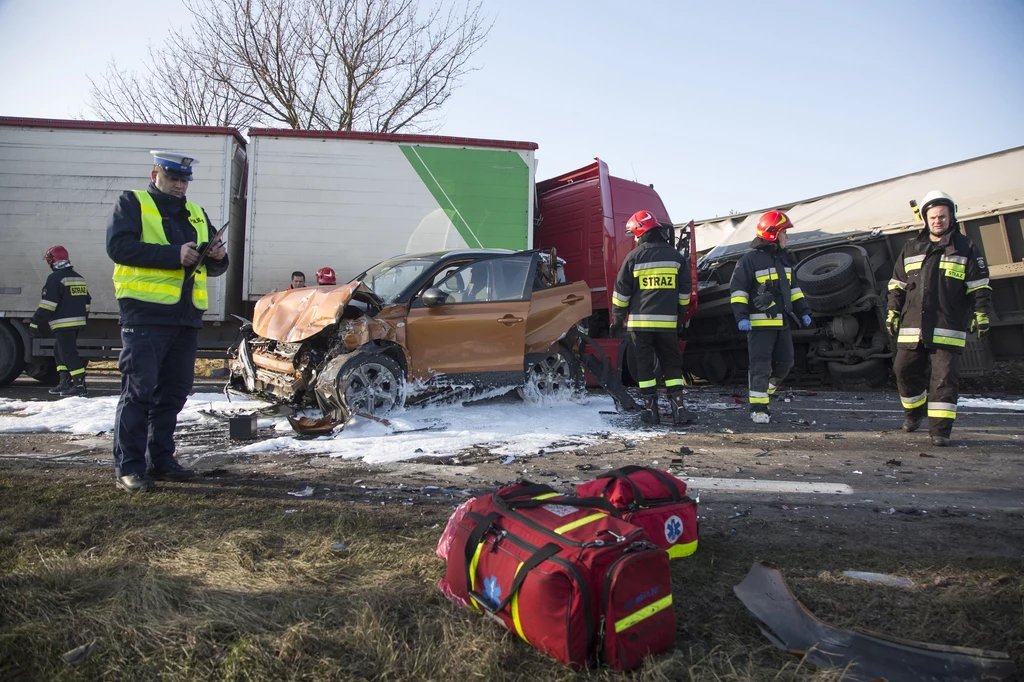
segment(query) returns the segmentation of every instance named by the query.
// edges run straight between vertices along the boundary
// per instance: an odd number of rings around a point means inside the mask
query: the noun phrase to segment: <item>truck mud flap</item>
[[[760,623],[761,632],[778,648],[803,657],[808,662],[820,668],[843,670],[843,680],[866,682],[881,679],[896,681],[917,680],[973,682],[1014,679],[1014,664],[1009,654],[972,648],[940,645],[893,638],[863,630],[849,630],[833,627],[819,620],[793,596],[781,574],[775,567],[765,561],[756,561],[743,581],[734,587],[734,593]]]
[[[598,381],[601,386],[611,395],[619,411],[634,411],[639,410],[640,406],[624,387],[616,373],[612,369],[610,361],[603,349],[588,336],[581,332],[577,332],[581,341],[579,351],[579,356],[584,366]],[[594,349],[595,355],[586,352],[587,344]]]

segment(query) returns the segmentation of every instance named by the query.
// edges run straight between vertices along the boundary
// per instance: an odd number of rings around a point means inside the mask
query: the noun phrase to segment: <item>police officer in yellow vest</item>
[[[215,243],[193,275],[188,274],[200,259],[200,250],[216,232],[203,208],[185,199],[196,159],[185,154],[153,150],[155,162],[147,190],[126,191],[118,198],[106,232],[106,250],[115,264],[113,276],[115,294],[119,302],[122,348],[119,360],[122,389],[115,416],[113,448],[116,484],[129,492],[152,490],[155,480],[185,481],[196,473],[181,466],[175,458],[174,432],[178,414],[192,389],[198,332],[208,303],[207,279],[225,273],[229,261],[224,246]]]

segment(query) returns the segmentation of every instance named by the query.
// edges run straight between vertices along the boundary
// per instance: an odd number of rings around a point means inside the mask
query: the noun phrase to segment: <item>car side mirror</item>
[[[439,306],[445,304],[448,298],[448,295],[440,289],[436,287],[429,287],[421,296],[421,300],[425,306],[430,307]]]

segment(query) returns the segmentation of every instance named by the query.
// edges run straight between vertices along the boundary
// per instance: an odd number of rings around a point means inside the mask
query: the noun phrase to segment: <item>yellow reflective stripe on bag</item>
[[[672,602],[671,594],[615,622],[614,626],[616,634],[618,633],[671,606]]]
[[[516,590],[511,599],[511,610],[514,626],[517,633],[523,640],[529,644],[529,640],[525,636],[520,619],[518,599],[519,590]],[[525,562],[520,562],[513,577],[513,581],[517,578],[520,570],[521,570]]]

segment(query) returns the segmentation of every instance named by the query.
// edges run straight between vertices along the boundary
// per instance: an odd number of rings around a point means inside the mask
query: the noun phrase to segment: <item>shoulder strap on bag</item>
[[[637,465],[628,465],[602,474],[599,478],[611,478],[605,488],[605,493],[613,480],[621,480],[627,483],[633,491],[634,501],[637,506],[644,506],[646,501],[644,496],[636,484],[629,476],[634,473],[641,472],[649,473],[665,486],[673,502],[680,502],[682,498],[676,485],[662,472],[656,469]]]

